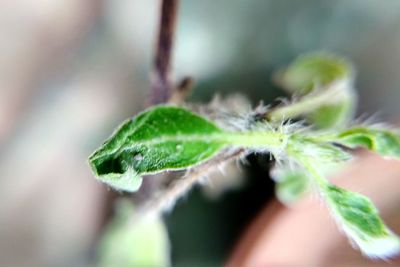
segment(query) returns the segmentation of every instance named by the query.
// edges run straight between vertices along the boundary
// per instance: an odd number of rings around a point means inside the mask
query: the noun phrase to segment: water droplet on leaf
[[[143,156],[140,154],[136,154],[133,159],[136,161],[140,161],[143,160]]]

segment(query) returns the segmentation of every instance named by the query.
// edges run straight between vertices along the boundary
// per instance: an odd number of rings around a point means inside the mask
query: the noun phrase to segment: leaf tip
[[[356,241],[362,253],[370,258],[375,259],[387,259],[392,258],[400,254],[400,240],[397,236],[391,233],[389,235],[375,239],[371,241],[359,240]]]
[[[106,184],[114,189],[119,191],[123,191],[132,193],[138,191],[142,183],[142,177],[135,172],[133,168],[128,168],[125,172],[121,173],[115,173],[99,174],[95,166],[90,162],[89,163],[93,173],[96,179]]]
[[[119,175],[119,177],[114,177],[111,180],[109,176],[107,179],[103,179],[103,177],[98,177],[99,180],[105,183],[111,187],[116,190],[123,191],[131,193],[138,191],[141,186],[143,178],[132,173],[127,172],[122,175]]]

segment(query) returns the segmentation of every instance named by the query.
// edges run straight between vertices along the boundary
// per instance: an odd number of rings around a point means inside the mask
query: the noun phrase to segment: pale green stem
[[[344,91],[344,81],[338,81],[337,83],[333,84],[329,88],[321,89],[319,93],[308,95],[302,98],[297,102],[284,106],[275,108],[267,114],[267,118],[271,121],[280,121],[284,119],[296,118],[302,115],[310,113],[323,106],[334,103],[340,101],[343,97]]]
[[[279,132],[269,132],[263,131],[265,132],[228,132],[223,135],[224,140],[223,141],[228,143],[232,145],[236,145],[244,147],[262,147],[264,146],[268,148],[285,148],[289,135]]]
[[[309,159],[295,151],[294,151],[289,147],[287,150],[288,155],[292,156],[295,160],[309,172],[314,179],[314,181],[319,187],[324,188],[329,184],[328,182],[323,175],[321,175],[319,171],[315,167],[313,163],[311,163]]]
[[[313,136],[310,136],[309,139],[319,143],[326,143],[335,142],[338,138],[338,134],[339,133],[335,132],[328,131],[321,134],[321,133],[317,135]]]

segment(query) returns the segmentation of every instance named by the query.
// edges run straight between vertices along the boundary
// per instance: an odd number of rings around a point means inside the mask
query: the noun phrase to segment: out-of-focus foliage
[[[383,156],[387,157],[400,158],[400,139],[399,135],[387,129],[375,127],[371,127],[359,126],[361,127],[356,127],[346,130],[339,134],[335,141],[344,145],[351,147],[351,148],[362,147],[366,148]]]
[[[286,168],[282,166],[283,167],[275,167],[271,173],[271,177],[276,183],[275,190],[276,196],[279,200],[286,205],[292,204],[306,194],[309,189],[310,183],[306,173],[300,169],[292,169],[286,166]]]
[[[279,75],[279,81],[283,87],[293,95],[296,96],[304,97],[303,101],[307,101],[307,95],[311,95],[315,100],[315,95],[319,95],[320,101],[316,103],[310,101],[303,106],[308,105],[306,117],[310,122],[320,128],[343,127],[353,118],[356,105],[355,94],[353,86],[354,81],[354,70],[350,63],[345,59],[332,54],[319,52],[301,56]]]
[[[108,226],[105,233],[100,242],[98,254],[99,258],[98,267],[109,267],[113,266],[130,267],[165,267],[170,266],[170,260],[169,243],[167,231],[161,219],[157,217],[137,218],[133,220],[132,216],[134,209],[133,205],[127,200],[118,203],[118,205],[115,217]]]
[[[348,79],[353,79],[353,70],[351,64],[344,59],[328,53],[319,52],[301,56],[296,60],[286,69],[281,74],[280,79],[284,87],[293,94],[298,95],[305,95],[311,93],[311,92],[328,86],[336,81]]]

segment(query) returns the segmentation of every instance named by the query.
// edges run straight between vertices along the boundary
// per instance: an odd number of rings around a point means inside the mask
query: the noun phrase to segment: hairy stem
[[[285,148],[287,141],[289,137],[287,134],[279,132],[271,131],[265,131],[263,132],[230,132],[223,135],[221,137],[223,140],[231,145],[235,145],[248,148],[252,147],[256,147],[261,148],[259,147],[276,148]]]
[[[346,96],[347,92],[345,87],[347,86],[346,81],[339,81],[334,83],[328,88],[324,88],[313,94],[305,96],[298,101],[288,105],[278,107],[272,110],[267,114],[267,118],[271,121],[280,121],[286,119],[295,118],[308,113],[314,111],[319,108],[328,104],[332,104],[342,100]]]
[[[158,215],[165,211],[172,209],[177,200],[186,194],[195,185],[203,178],[215,171],[222,165],[228,163],[241,157],[246,153],[244,149],[237,149],[222,153],[214,158],[199,165],[187,171],[187,173],[182,177],[174,181],[172,185],[167,189],[160,193],[145,204],[141,208],[140,213],[148,215]]]
[[[319,187],[324,188],[328,185],[327,181],[314,166],[314,165],[308,158],[294,150],[289,146],[288,145],[287,154],[295,159],[303,168],[307,170],[308,173],[312,176],[313,180]]]

